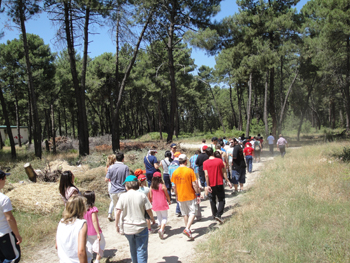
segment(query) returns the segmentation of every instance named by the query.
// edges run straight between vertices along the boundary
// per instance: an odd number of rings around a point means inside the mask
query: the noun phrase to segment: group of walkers
[[[162,160],[158,162],[156,149],[150,149],[144,159],[145,170],[139,169],[132,171],[124,162],[124,154],[119,152],[107,158],[105,180],[108,184],[108,189],[111,200],[107,217],[110,222],[115,221],[116,229],[118,233],[125,236],[129,243],[132,262],[137,263],[147,262],[148,256],[148,239],[150,233],[158,233],[160,240],[166,237],[165,229],[168,219],[169,206],[172,202],[172,196],[176,196],[176,216],[183,216],[185,228],[183,232],[190,240],[194,240],[191,228],[194,220],[202,220],[200,204],[202,200],[209,199],[211,208],[212,219],[224,224],[222,217],[225,206],[225,184],[234,189],[231,194],[237,195],[239,191],[243,191],[246,178],[246,171],[253,172],[253,160],[260,163],[260,155],[265,143],[259,133],[257,137],[243,136],[231,139],[213,137],[209,146],[204,139],[201,146],[191,158],[178,151],[176,143],[170,144],[170,150],[166,151]],[[105,240],[98,219],[98,209],[95,205],[96,197],[94,191],[87,191],[82,194],[74,184],[74,174],[70,171],[64,171],[61,175],[59,188],[65,207],[62,218],[59,223],[56,236],[56,248],[61,262],[92,262],[93,253],[97,253],[95,262],[99,263],[105,248]],[[18,230],[16,221],[11,212],[12,208],[11,202],[7,196],[0,192],[0,262],[20,262],[20,244],[22,240]],[[283,158],[287,141],[280,135],[277,145]],[[9,174],[0,170],[0,190],[4,187],[6,178]],[[274,138],[271,134],[267,139],[271,153],[273,153]],[[156,221],[153,213],[156,212]]]

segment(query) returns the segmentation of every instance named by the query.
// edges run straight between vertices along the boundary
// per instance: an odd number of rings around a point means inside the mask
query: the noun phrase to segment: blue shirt
[[[199,167],[196,165],[196,161],[198,156],[198,154],[196,154],[192,156],[189,161],[190,161],[190,167],[193,168],[195,173],[197,174],[198,172]]]
[[[154,166],[154,163],[158,163],[157,158],[155,156],[151,155],[149,156],[147,158],[147,155],[144,159],[144,163],[146,168],[146,173],[148,174],[152,174],[157,171]]]

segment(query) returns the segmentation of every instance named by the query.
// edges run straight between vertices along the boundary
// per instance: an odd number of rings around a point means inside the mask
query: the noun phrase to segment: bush
[[[6,147],[7,146],[11,146],[9,138],[7,139],[6,139],[4,143]]]

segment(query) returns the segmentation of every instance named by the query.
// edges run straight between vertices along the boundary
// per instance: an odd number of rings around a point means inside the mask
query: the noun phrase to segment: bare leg
[[[244,184],[240,183],[240,188],[241,192],[243,189],[243,185]]]
[[[196,215],[190,215],[187,219],[186,221],[185,219],[186,227],[188,229],[190,229],[192,224],[193,224],[193,223],[195,216]],[[187,224],[186,222],[187,221]]]
[[[237,192],[238,190],[238,184],[234,184],[235,191]]]

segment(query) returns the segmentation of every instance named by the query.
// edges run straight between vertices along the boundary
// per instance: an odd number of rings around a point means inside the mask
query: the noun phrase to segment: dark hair
[[[73,183],[72,181],[73,175],[71,171],[67,170],[67,171],[62,172],[60,177],[59,190],[60,194],[64,197],[65,197],[65,193],[67,188],[72,187],[74,187],[78,189]]]
[[[260,137],[260,133],[259,132],[258,137]]]
[[[134,190],[138,190],[139,188],[139,182],[137,181],[128,181],[130,182],[126,182],[125,185],[128,189],[128,190],[132,189]]]
[[[208,156],[213,156],[213,149],[210,147],[208,147],[205,151]]]
[[[217,152],[214,152],[214,157],[219,158],[221,158],[221,153],[219,151],[215,151]]]
[[[170,161],[172,155],[170,150],[166,150],[168,151],[165,151],[164,157],[168,157]]]
[[[201,153],[200,150],[197,150],[196,149],[195,154],[200,154]]]
[[[179,164],[182,165],[180,164],[185,164],[187,160],[187,159],[183,160],[179,160]]]
[[[93,207],[95,202],[95,195],[94,191],[85,191],[83,195],[87,200],[87,206],[89,207]]]
[[[129,175],[134,175],[134,171],[129,168]]]
[[[122,152],[117,152],[116,155],[116,159],[118,162],[122,162],[124,158],[124,153]]]
[[[221,149],[221,145],[218,143],[217,145],[216,143],[215,149]]]
[[[163,182],[162,177],[155,177],[153,176],[151,184],[151,188],[155,190],[158,190],[159,188],[159,184],[163,184]]]
[[[206,143],[206,139],[204,139],[203,138],[202,143]]]

